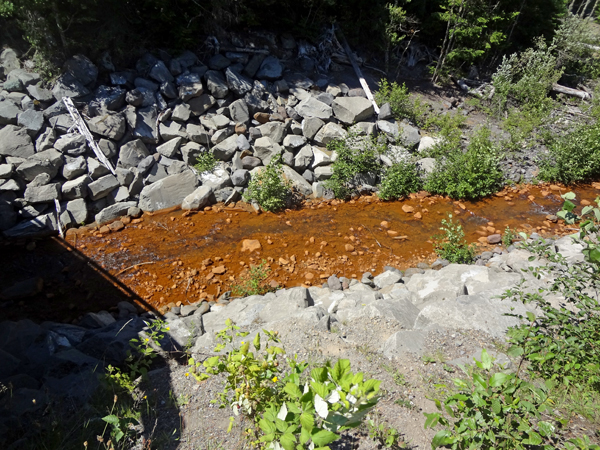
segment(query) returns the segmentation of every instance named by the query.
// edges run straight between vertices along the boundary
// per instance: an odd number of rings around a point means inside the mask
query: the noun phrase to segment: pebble
[[[385,229],[389,229],[390,225],[389,226],[389,222],[385,221],[383,221],[380,223],[380,227]]]
[[[413,212],[414,211],[414,207],[408,205],[404,205],[403,204],[402,209],[405,213],[409,213],[409,214]]]
[[[499,234],[492,234],[487,237],[487,243],[492,244],[499,244],[502,240],[502,236]]]
[[[226,268],[225,266],[221,265],[222,266],[218,266],[212,269],[212,273],[215,274],[220,275],[225,273],[227,269]]]
[[[244,252],[246,251],[251,252],[256,251],[261,249],[261,245],[259,241],[255,240],[246,239],[242,241],[242,250],[240,251]]]
[[[345,250],[348,252],[353,252],[355,249],[353,245],[349,244],[345,244]]]

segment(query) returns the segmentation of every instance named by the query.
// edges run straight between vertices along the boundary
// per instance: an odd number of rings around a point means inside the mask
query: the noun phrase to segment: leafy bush
[[[437,161],[435,169],[428,177],[425,184],[425,189],[434,194],[444,194],[454,198],[475,199],[492,194],[502,187],[504,179],[503,174],[499,166],[499,160],[498,151],[493,144],[490,138],[490,130],[484,127],[473,136],[465,153],[459,148],[450,148],[448,153]]]
[[[425,110],[425,106],[417,99],[411,100],[408,89],[404,83],[401,85],[396,82],[389,83],[387,79],[383,79],[378,83],[379,88],[375,93],[375,100],[379,106],[389,102],[394,117],[399,120],[406,118],[416,123],[420,123],[423,114]]]
[[[353,187],[352,182],[355,176],[362,173],[368,173],[378,175],[382,169],[382,165],[379,156],[387,151],[387,147],[385,143],[379,143],[375,137],[360,137],[354,134],[349,134],[345,139],[337,139],[327,144],[327,149],[337,153],[337,158],[332,165],[333,173],[332,177],[325,182],[325,186],[333,191],[336,198],[346,198],[352,191]]]
[[[274,157],[263,169],[253,175],[248,185],[247,191],[244,194],[244,200],[249,202],[254,201],[258,203],[263,210],[267,211],[276,211],[285,207],[287,199],[291,193],[291,183],[283,178],[283,171],[280,157]]]
[[[466,241],[464,231],[461,225],[453,222],[451,214],[448,214],[448,220],[442,219],[442,225],[440,229],[443,233],[432,238],[435,253],[441,258],[445,259],[452,263],[470,263],[473,261],[475,249],[473,245],[468,245]]]
[[[396,163],[385,171],[381,183],[379,193],[379,197],[385,200],[389,200],[396,199],[407,196],[411,193],[421,191],[423,184],[418,168],[415,163],[405,161],[401,161]]]
[[[200,173],[208,173],[213,172],[217,164],[217,161],[212,153],[208,151],[203,151],[197,158],[196,163],[193,167]]]
[[[600,175],[600,125],[597,121],[590,125],[585,124],[566,134],[551,141],[549,145],[549,155],[541,162],[539,177],[545,181],[559,181],[566,184],[589,180]]]
[[[198,381],[202,381],[213,375],[224,374],[226,378],[224,390],[220,395],[221,407],[232,407],[235,414],[244,414],[253,424],[246,431],[251,444],[263,448],[282,448],[286,450],[309,448],[328,449],[327,445],[340,437],[340,432],[360,425],[367,414],[377,404],[380,381],[371,379],[365,381],[362,373],[352,373],[349,360],[339,360],[333,366],[328,362],[311,370],[310,375],[305,374],[308,363],[298,362],[296,358],[286,358],[289,368],[286,375],[278,360],[286,354],[275,332],[263,330],[268,342],[262,344],[260,332],[251,342],[241,341],[240,347],[234,344],[234,338],[243,338],[248,335],[228,320],[226,328],[216,335],[221,342],[214,351],[227,353],[209,358],[201,364],[189,359],[190,370]],[[229,424],[232,429],[234,417]],[[198,372],[203,367],[206,373]],[[256,355],[251,349],[251,345],[256,351]]]

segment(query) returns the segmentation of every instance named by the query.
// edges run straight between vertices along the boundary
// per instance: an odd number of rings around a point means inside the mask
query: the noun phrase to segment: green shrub
[[[470,144],[465,152],[458,148],[449,148],[448,153],[437,161],[435,169],[427,178],[424,189],[434,194],[444,194],[452,198],[465,199],[475,199],[489,195],[503,187],[504,177],[499,165],[498,151],[493,144],[490,138],[490,130],[484,127],[472,137]]]
[[[269,276],[270,269],[267,265],[267,261],[263,259],[259,265],[251,265],[248,274],[240,279],[239,282],[232,286],[232,296],[245,297],[253,295],[262,295],[273,290],[266,282]]]
[[[337,158],[332,165],[333,173],[332,177],[325,182],[325,186],[333,191],[336,198],[346,198],[352,191],[352,182],[355,176],[362,173],[369,173],[377,175],[382,171],[382,164],[379,156],[387,151],[387,144],[378,142],[375,137],[360,137],[354,134],[349,134],[345,139],[337,139],[327,144],[327,149],[337,153]]]
[[[466,241],[464,231],[461,225],[453,222],[451,213],[447,219],[442,219],[442,225],[440,229],[443,233],[432,238],[435,253],[441,258],[445,259],[452,263],[462,263],[467,264],[472,262],[474,257],[475,249],[473,245],[468,245]]]
[[[232,408],[236,415],[241,414],[250,420],[251,425],[245,432],[252,446],[264,448],[281,448],[288,450],[309,448],[328,449],[327,444],[336,441],[342,431],[360,426],[368,413],[377,404],[380,381],[372,379],[365,381],[363,373],[352,373],[349,360],[342,359],[332,366],[329,362],[317,366],[307,374],[308,362],[298,362],[297,357],[286,359],[289,370],[284,370],[278,361],[286,355],[275,332],[263,330],[268,342],[263,343],[259,332],[252,342],[241,341],[240,347],[233,343],[235,338],[243,338],[248,335],[228,320],[226,328],[217,334],[220,342],[214,352],[228,352],[207,359],[202,365],[193,359],[189,360],[190,370],[199,382],[213,375],[226,375],[225,387],[220,397],[222,407]],[[230,426],[231,431],[234,419],[232,416]],[[203,368],[205,373],[198,372]],[[256,352],[251,351],[252,346]]]
[[[425,111],[425,107],[418,99],[411,100],[408,89],[404,83],[400,85],[396,82],[389,83],[387,79],[383,79],[378,83],[379,88],[375,93],[375,100],[379,106],[389,102],[394,117],[399,120],[407,118],[415,123],[420,123],[421,118]]]
[[[427,157],[438,158],[446,155],[461,147],[462,131],[466,124],[466,119],[460,110],[455,113],[448,112],[444,114],[432,114],[428,116],[422,128],[433,131],[440,140],[437,144],[420,153],[421,158]]]
[[[415,163],[404,161],[400,161],[386,170],[381,182],[379,193],[379,197],[384,200],[392,200],[407,196],[411,193],[421,191],[423,184],[418,168]]]
[[[600,175],[600,124],[596,122],[590,125],[580,125],[574,130],[561,137],[554,139],[549,145],[549,155],[541,162],[539,177],[545,181],[557,181],[567,184],[593,179]]]
[[[197,158],[196,163],[193,167],[200,173],[209,173],[213,172],[217,164],[217,161],[214,156],[212,152],[208,151],[203,151]]]
[[[291,193],[291,183],[283,178],[283,171],[280,157],[273,157],[267,166],[258,172],[252,175],[252,178],[248,185],[247,191],[244,194],[244,200],[249,202],[254,201],[260,205],[260,207],[266,211],[276,211],[284,208],[286,204],[287,199]]]

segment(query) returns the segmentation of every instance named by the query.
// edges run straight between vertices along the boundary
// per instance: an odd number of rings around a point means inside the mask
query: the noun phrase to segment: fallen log
[[[566,87],[558,84],[553,84],[552,91],[575,97],[581,98],[582,100],[586,100],[591,99],[591,95],[587,92],[580,90],[575,89]]]

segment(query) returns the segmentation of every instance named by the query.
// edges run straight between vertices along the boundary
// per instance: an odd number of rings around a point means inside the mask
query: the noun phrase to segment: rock
[[[96,180],[101,177],[110,173],[111,171],[102,163],[96,159],[91,157],[87,159],[87,165],[88,173],[92,179]]]
[[[286,165],[282,166],[284,178],[291,183],[292,187],[296,189],[298,192],[307,197],[312,195],[312,186],[306,179],[293,169]]]
[[[119,187],[119,183],[117,179],[114,175],[106,175],[88,184],[88,193],[91,200],[94,201],[105,197],[113,190],[118,187]]]
[[[21,113],[21,109],[14,103],[5,99],[4,101],[0,101],[0,125],[5,125],[9,124],[16,125],[17,123],[17,116]]]
[[[181,205],[184,199],[195,190],[198,185],[198,180],[195,174],[191,170],[180,174],[168,176],[151,185],[144,187],[140,194],[139,207],[141,210],[150,212]]]
[[[304,136],[308,139],[313,139],[318,132],[325,124],[322,120],[316,117],[306,118],[308,119],[303,120],[302,125],[302,132]]]
[[[193,98],[188,101],[190,107],[192,112],[196,115],[201,115],[203,114],[216,104],[216,99],[212,95],[208,94],[204,94]]]
[[[159,142],[159,136],[157,126],[157,122],[158,114],[155,106],[149,106],[147,107],[137,109],[135,116],[136,118],[133,133],[134,137],[139,138],[145,143],[155,144]]]
[[[54,178],[58,174],[58,170],[50,161],[44,160],[40,160],[32,159],[26,161],[18,166],[16,171],[26,182],[30,182],[34,180],[37,175],[44,173],[48,174],[50,178]]]
[[[209,186],[201,186],[185,197],[180,207],[185,210],[199,210],[210,203],[213,196],[213,189]]]
[[[5,75],[9,74],[11,71],[20,69],[21,65],[17,53],[13,49],[9,48],[4,48],[0,54],[0,66],[3,70],[1,71]]]
[[[268,137],[261,137],[255,141],[254,148],[254,154],[266,165],[270,162],[272,158],[282,153],[282,148],[274,141]]]
[[[256,79],[265,79],[270,81],[274,81],[282,77],[283,71],[283,67],[280,62],[278,58],[274,56],[267,56],[262,62],[260,68],[256,74]]]
[[[81,199],[77,199],[69,201],[66,206],[66,210],[72,219],[74,224],[80,225],[87,222],[89,214],[88,210],[87,205],[84,199],[80,198]]]
[[[314,171],[315,179],[318,181],[323,181],[329,179],[333,174],[333,170],[331,166],[320,166],[322,167],[317,167]]]
[[[197,161],[199,155],[204,151],[206,151],[206,149],[198,144],[193,142],[189,142],[181,147],[180,148],[180,152],[182,156],[183,162],[189,165],[195,165]]]
[[[235,153],[238,149],[238,136],[234,134],[224,140],[213,147],[212,152],[216,159],[223,161],[230,161]]]
[[[338,277],[334,275],[331,275],[327,280],[327,284],[330,290],[342,290],[342,284]]]
[[[230,90],[240,97],[252,90],[253,85],[253,81],[236,71],[232,70],[232,68],[228,67],[225,73],[227,81],[228,86]]]
[[[57,78],[51,93],[57,101],[61,101],[63,97],[78,98],[88,95],[90,92],[87,88],[70,73],[65,73]]]
[[[186,127],[186,133],[189,139],[194,142],[205,145],[210,145],[210,137],[209,135],[202,125],[196,125],[189,122]]]
[[[85,56],[78,54],[65,62],[64,69],[83,85],[89,85],[95,83],[98,75],[98,68]]]
[[[229,106],[230,117],[234,122],[244,124],[250,121],[250,117],[249,111],[248,106],[244,100],[240,99],[233,102]]]
[[[235,186],[245,186],[248,182],[250,178],[250,175],[248,170],[244,169],[239,169],[235,171],[234,171],[231,176],[232,184]]]
[[[312,118],[316,118],[327,121],[331,118],[333,112],[331,107],[322,102],[318,101],[314,97],[310,96],[298,104],[295,108],[299,115],[305,119]],[[306,137],[310,138],[310,137],[305,134]]]
[[[389,103],[385,103],[380,107],[380,111],[378,115],[378,120],[386,120],[393,119],[393,113],[391,107]]]
[[[87,150],[87,142],[84,136],[78,133],[70,133],[62,136],[55,142],[54,147],[56,149],[62,153],[67,154],[71,156],[79,156],[84,154]]]
[[[76,158],[67,158],[66,163],[62,168],[62,176],[68,180],[72,180],[86,173],[87,173],[87,162],[84,156],[80,156]]]
[[[286,149],[293,150],[302,147],[306,144],[307,140],[304,136],[290,134],[284,137],[283,144]]]
[[[145,145],[140,138],[136,140],[132,141],[125,144],[120,148],[119,153],[119,158],[118,163],[122,168],[128,169],[137,167],[140,162],[149,155],[149,153]]]
[[[421,139],[420,134],[418,129],[412,126],[402,122],[399,125],[400,139],[403,145],[407,147],[410,151],[415,148],[419,145]]]
[[[56,199],[60,200],[61,196],[61,183],[53,183],[40,186],[34,186],[32,182],[25,191],[24,196],[26,201],[30,203],[47,203],[52,202]]]
[[[0,129],[0,156],[9,156],[21,158],[27,158],[31,156],[35,153],[34,146],[30,137],[25,128],[14,126],[16,125],[6,125],[4,128]]]
[[[425,174],[429,174],[434,172],[436,165],[436,160],[433,158],[425,158],[418,160],[416,164]]]
[[[168,158],[172,158],[179,154],[179,149],[183,141],[183,137],[177,137],[172,139],[165,143],[157,147],[156,151],[160,154],[165,156]]]
[[[190,73],[192,74],[187,74],[178,78],[179,86],[178,96],[182,101],[187,102],[193,98],[201,96],[204,92],[202,83],[198,74]]]
[[[502,236],[499,234],[492,234],[487,237],[487,242],[490,244],[497,244],[502,242]]]
[[[205,77],[207,87],[213,97],[218,98],[216,99],[225,98],[229,94],[229,90],[227,82],[221,72],[217,71],[210,70],[206,72]]]
[[[65,182],[61,187],[62,197],[65,200],[69,200],[86,197],[88,193],[87,187],[93,180],[87,175],[83,175],[76,179]]]
[[[332,159],[333,153],[330,151],[319,147],[313,146],[312,149],[313,157],[313,161],[311,167],[313,170],[317,167],[329,165],[333,162],[333,157]]]
[[[132,201],[128,201],[126,202],[122,202],[116,203],[105,208],[97,214],[96,213],[95,220],[98,225],[100,225],[109,222],[123,216],[127,215],[129,208],[136,207],[138,202]]]
[[[262,165],[262,161],[258,158],[251,156],[246,156],[241,159],[243,169],[251,170]]]
[[[166,66],[164,62],[159,60],[155,64],[150,70],[149,76],[160,83],[169,82],[173,82],[174,78]]]
[[[0,179],[7,179],[11,178],[13,173],[14,173],[14,165],[12,164],[0,164]]]
[[[428,150],[436,145],[441,142],[441,139],[428,136],[423,136],[420,141],[418,147],[417,151],[420,153]]]
[[[182,138],[188,138],[185,130],[180,123],[173,121],[167,121],[159,124],[159,132],[161,137],[165,142],[179,137]]]
[[[126,92],[123,88],[104,86],[100,86],[95,93],[95,98],[90,102],[90,106],[99,110],[106,110],[115,111],[121,108],[125,102]]]
[[[44,126],[44,117],[42,111],[37,111],[33,109],[29,109],[18,114],[17,123],[18,125],[25,128],[28,134],[33,138],[35,138]]]
[[[294,162],[293,166],[296,171],[300,172],[311,166],[313,158],[313,149],[310,145],[306,145],[298,152],[294,158]]]
[[[381,289],[387,286],[390,286],[399,282],[402,278],[402,273],[391,271],[386,271],[373,278],[374,285],[380,289]]]
[[[343,123],[347,125],[351,125],[355,123],[369,119],[374,114],[374,110],[372,102],[366,98],[358,97],[339,97],[332,102],[332,107],[335,117]]]
[[[123,136],[126,130],[126,120],[120,113],[111,113],[107,112],[99,116],[94,117],[87,122],[89,129],[93,132],[109,139],[120,140]]]
[[[384,355],[389,358],[400,356],[410,352],[418,357],[420,357],[424,355],[426,348],[426,339],[428,334],[426,330],[403,330],[395,333],[386,340],[380,349]]]
[[[283,123],[279,122],[269,122],[264,124],[257,127],[263,137],[267,137],[271,139],[278,144],[281,144],[285,135],[286,131],[286,127]]]
[[[0,297],[4,300],[17,300],[32,297],[42,292],[44,284],[43,279],[38,277],[30,278],[12,285],[0,292]]]
[[[42,88],[38,86],[28,86],[27,91],[30,96],[36,100],[40,102],[49,102],[54,100],[53,94],[50,90]]]
[[[329,143],[337,139],[344,139],[348,134],[344,128],[337,124],[330,122],[321,128],[318,133],[314,136],[314,140],[316,144],[325,146]]]

